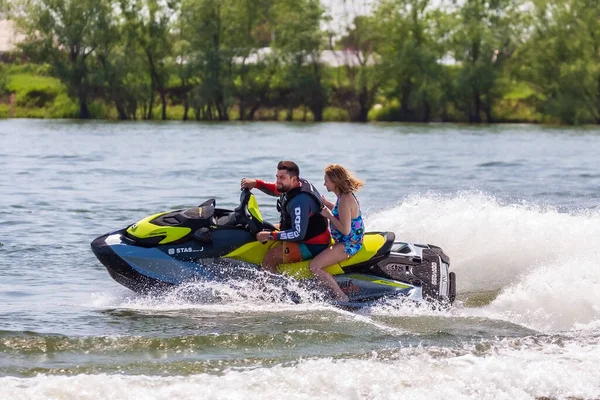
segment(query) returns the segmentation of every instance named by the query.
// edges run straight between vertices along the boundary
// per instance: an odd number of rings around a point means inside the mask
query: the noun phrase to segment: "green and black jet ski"
[[[254,195],[245,189],[240,195],[240,205],[233,210],[216,208],[216,202],[213,198],[196,207],[154,214],[124,228],[101,236],[91,242],[92,250],[114,280],[135,292],[144,293],[160,290],[195,281],[225,281],[233,279],[249,279],[248,270],[257,271],[267,251],[279,243],[271,241],[264,243],[255,240],[256,233],[263,230],[275,230],[274,226],[263,219]],[[351,304],[371,303],[383,298],[402,297],[418,301],[424,300],[444,305],[453,304],[456,292],[455,274],[449,271],[450,260],[440,247],[428,244],[418,244],[396,241],[394,232],[367,232],[364,237],[363,248],[351,258],[327,268],[350,299]],[[280,265],[279,273],[307,282],[317,281],[308,268],[308,261]]]

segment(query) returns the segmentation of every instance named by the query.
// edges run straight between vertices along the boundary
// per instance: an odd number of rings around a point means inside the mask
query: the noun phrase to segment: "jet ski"
[[[91,249],[116,282],[138,293],[161,291],[186,283],[198,281],[226,281],[234,279],[250,279],[249,271],[256,274],[267,251],[280,243],[274,241],[260,242],[255,239],[256,233],[264,230],[273,231],[276,227],[263,219],[255,197],[249,190],[243,190],[240,196],[240,205],[233,210],[217,208],[215,199],[208,200],[197,207],[163,212],[149,216],[122,229],[105,234],[92,241]],[[449,271],[450,259],[440,247],[429,244],[420,244],[397,241],[393,232],[366,232],[362,247],[357,254],[346,260],[326,268],[351,300],[342,306],[353,307],[387,298],[401,297],[420,302],[424,301],[446,306],[454,302],[456,294],[456,274]],[[280,274],[305,282],[318,282],[308,267],[309,261],[279,265]]]

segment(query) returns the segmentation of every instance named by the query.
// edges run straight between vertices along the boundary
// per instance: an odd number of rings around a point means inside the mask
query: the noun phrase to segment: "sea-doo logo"
[[[437,283],[438,277],[438,265],[436,262],[432,262],[431,265],[431,270],[432,274],[431,279],[431,283],[435,285]]]
[[[295,230],[299,233],[301,229],[300,225],[301,219],[301,211],[300,207],[296,207],[294,211],[295,213],[295,218],[294,222],[295,226]]]
[[[294,232],[286,233],[285,231],[280,233],[280,239],[287,239],[291,240],[299,237],[299,232],[295,231]]]
[[[285,231],[280,233],[280,238],[283,239],[287,239],[291,240],[299,237],[300,236],[301,224],[300,226],[301,218],[301,211],[300,207],[296,207],[294,211],[295,212],[294,227],[295,231],[287,233]]]
[[[191,247],[186,247],[188,248],[172,248],[168,249],[168,254],[171,255],[185,253],[201,252],[203,251],[203,247],[199,248],[201,249],[196,249],[196,250]]]
[[[129,228],[133,231],[135,231],[137,228],[137,223],[135,223]]]

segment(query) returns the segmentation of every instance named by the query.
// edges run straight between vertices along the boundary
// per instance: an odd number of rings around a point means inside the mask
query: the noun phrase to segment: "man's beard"
[[[287,185],[281,184],[277,183],[279,184],[276,184],[276,188],[280,193],[284,193],[288,192],[291,188],[291,185]]]

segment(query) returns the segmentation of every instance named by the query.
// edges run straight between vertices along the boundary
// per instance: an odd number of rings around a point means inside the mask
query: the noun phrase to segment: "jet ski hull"
[[[198,258],[176,259],[168,255],[169,249],[137,246],[127,237],[125,231],[121,230],[97,237],[91,244],[93,252],[115,281],[137,293],[160,292],[181,284],[196,281],[225,281],[233,279],[251,279],[253,275],[249,271],[259,271],[258,266],[251,263],[244,263],[242,268],[238,259]],[[421,266],[423,253],[417,254],[418,250],[429,249],[428,245],[417,245],[396,241],[395,246],[405,253],[390,252],[382,254],[367,261],[344,268],[343,273],[334,274],[335,279],[345,293],[350,297],[351,302],[341,307],[354,308],[372,303],[383,298],[401,297],[417,301],[426,300],[436,300],[450,305],[455,299],[455,274],[448,272],[448,265],[438,255],[434,262],[439,270],[426,278],[437,284],[437,291],[430,288],[424,292],[422,279],[415,276],[415,269]],[[284,265],[282,269],[284,274],[299,277],[305,281],[314,279],[307,278],[307,265]],[[180,248],[191,249],[191,244],[182,243]],[[432,271],[428,265],[427,270]]]

